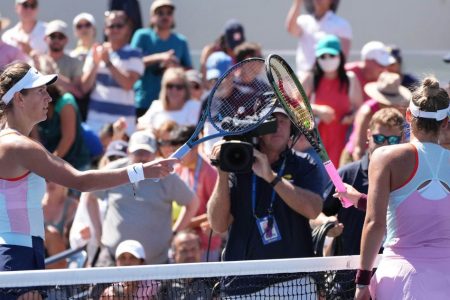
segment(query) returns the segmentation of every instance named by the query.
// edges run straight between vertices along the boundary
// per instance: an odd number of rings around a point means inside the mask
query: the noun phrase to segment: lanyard
[[[257,175],[253,174],[252,179],[252,208],[253,214],[256,219],[258,219],[258,217],[256,214],[256,176]],[[271,197],[270,205],[267,211],[269,216],[271,216],[273,211],[273,205],[275,201],[276,200],[275,195],[276,194],[275,189],[273,189]],[[278,176],[282,176],[285,168],[286,157],[285,156],[278,172]]]

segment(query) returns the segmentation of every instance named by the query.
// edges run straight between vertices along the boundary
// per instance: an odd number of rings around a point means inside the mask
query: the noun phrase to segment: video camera
[[[251,171],[254,160],[253,150],[257,143],[257,138],[264,135],[274,133],[277,131],[277,121],[275,117],[271,116],[255,129],[242,135],[236,135],[224,137],[225,142],[221,145],[219,158],[215,161],[211,163],[220,167],[220,169],[226,172],[241,173],[246,173]]]

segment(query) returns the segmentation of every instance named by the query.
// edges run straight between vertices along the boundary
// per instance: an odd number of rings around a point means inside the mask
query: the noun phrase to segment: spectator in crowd
[[[400,84],[400,77],[397,73],[383,72],[380,75],[377,81],[366,85],[364,90],[371,98],[362,105],[356,114],[353,126],[353,130],[342,154],[340,161],[340,166],[352,161],[356,161],[362,158],[367,149],[366,140],[366,133],[370,121],[374,113],[383,108],[392,107],[399,109],[403,114],[405,110],[412,93]]]
[[[192,66],[187,40],[183,35],[173,32],[175,25],[175,19],[174,15],[175,7],[171,0],[154,0],[150,8],[150,28],[144,28],[137,31],[134,35],[132,39],[131,45],[142,50],[145,67],[145,72],[135,85],[137,114],[138,117],[142,116],[148,109],[154,100],[158,98],[162,85],[161,80],[164,72],[168,67],[180,66],[184,68],[191,68]]]
[[[48,104],[47,119],[39,123],[37,127],[40,141],[48,151],[70,163],[75,168],[79,170],[88,170],[90,167],[90,158],[89,151],[84,141],[81,124],[81,119],[75,99],[70,93],[62,93],[57,86],[51,84],[47,89],[52,101]]]
[[[301,75],[304,71],[310,71],[313,67],[315,59],[314,50],[315,45],[320,38],[327,34],[333,34],[340,38],[342,46],[342,51],[344,56],[348,57],[351,46],[352,32],[351,26],[347,20],[335,14],[331,8],[333,4],[333,0],[329,0],[313,1],[314,9],[313,14],[306,14],[300,15],[301,7],[304,0],[293,0],[292,4],[286,19],[286,27],[288,32],[295,37],[299,37],[297,52],[296,56],[297,74]]]
[[[161,288],[158,294],[158,299],[180,299],[187,300],[204,299],[213,300],[212,293],[213,280],[209,280],[204,278],[196,278],[192,279],[188,278],[184,278],[179,280],[175,280],[162,284]],[[201,261],[201,256],[200,239],[196,232],[188,230],[183,230],[175,235],[172,241],[172,245],[171,249],[173,256],[173,262],[178,264],[183,263],[196,263]]]
[[[19,22],[13,27],[3,33],[2,38],[4,42],[20,49],[25,54],[31,57],[38,54],[43,54],[47,51],[47,46],[44,40],[45,34],[46,23],[37,20],[38,8],[38,0],[15,0],[15,7],[19,20]]]
[[[83,93],[80,88],[82,71],[82,63],[78,60],[66,54],[64,50],[68,42],[67,29],[66,23],[60,20],[53,20],[47,24],[45,35],[45,41],[48,47],[46,54],[33,56],[33,61],[36,68],[42,72],[47,73],[58,73],[58,78],[56,85],[64,92],[70,93],[77,98],[83,97]]]
[[[92,212],[99,212],[97,199],[102,199],[106,202],[107,208],[103,223],[102,225],[98,214],[92,213],[90,218],[98,218],[92,220],[96,232],[101,232],[101,244],[105,246],[100,255],[99,265],[113,265],[112,257],[119,243],[126,239],[137,239],[143,244],[147,257],[146,264],[160,264],[167,263],[167,255],[173,233],[185,228],[197,211],[199,203],[198,198],[177,175],[173,174],[157,182],[150,180],[141,181],[134,186],[125,185],[115,188],[88,194],[89,208]],[[137,131],[130,138],[127,157],[113,162],[105,167],[105,169],[114,169],[136,163],[150,161],[156,157],[156,139],[147,131]],[[176,223],[172,226],[171,214],[172,210],[172,200],[184,207]],[[149,234],[149,229],[158,234]]]
[[[333,35],[327,35],[318,41],[316,48],[316,59],[313,72],[307,74],[302,82],[309,99],[314,99],[312,106],[314,115],[319,118],[318,128],[324,145],[331,160],[335,166],[338,166],[341,153],[345,146],[347,134],[349,128],[353,121],[353,116],[356,111],[362,104],[362,93],[359,82],[354,73],[345,71],[345,57],[342,51],[339,38]]]
[[[207,221],[206,214],[207,204],[213,191],[217,176],[217,171],[209,163],[198,151],[198,145],[191,149],[187,155],[181,159],[180,163],[175,166],[175,171],[180,177],[196,194],[200,202],[200,205],[195,218],[191,220],[191,228],[195,229],[200,237],[201,245],[201,260],[206,261],[207,256],[209,261],[219,261],[222,239],[220,235],[214,234],[210,239],[211,229]],[[195,126],[183,126],[172,132],[171,144],[175,144],[179,147],[185,143],[195,131]]]
[[[321,189],[318,168],[312,161],[309,155],[298,156],[288,147],[291,135],[291,123],[283,108],[277,107],[274,111],[278,126],[276,133],[266,135],[259,137],[258,150],[254,149],[255,162],[253,163],[252,172],[235,174],[224,172],[218,167],[218,178],[207,209],[208,220],[215,232],[222,233],[228,231],[228,239],[223,257],[224,261],[267,259],[303,257],[310,257],[314,255],[309,220],[317,217],[322,209]],[[218,160],[222,142],[218,142],[212,149],[211,159]],[[258,278],[258,283],[272,284],[262,278]],[[245,293],[256,292],[247,286]],[[231,291],[230,292],[244,293],[244,291]]]
[[[100,160],[98,166],[98,168],[102,168],[104,167],[109,163],[118,159],[125,158],[127,155],[128,142],[121,140],[112,140],[108,145],[104,154]]]
[[[418,79],[411,74],[403,72],[403,58],[401,53],[401,49],[397,46],[393,45],[389,45],[388,48],[390,55],[396,60],[386,68],[390,72],[396,73],[400,75],[401,77],[401,84],[406,87],[411,91],[413,91],[419,84],[419,83]]]
[[[75,37],[77,38],[76,47],[70,52],[70,56],[74,57],[78,59],[83,63],[91,50],[95,43],[96,33],[96,22],[94,17],[89,13],[84,12],[77,15],[73,20],[73,26]]]
[[[100,298],[101,299],[152,299],[157,293],[159,285],[156,281],[148,280],[142,280],[144,281],[120,282],[115,284],[105,289]],[[145,265],[146,255],[144,248],[140,242],[136,240],[123,240],[118,246],[115,252],[115,262],[118,267]]]
[[[23,61],[27,59],[23,52],[18,48],[15,46],[10,45],[6,43],[2,40],[0,38],[0,53],[3,53],[0,57],[0,68],[2,68],[6,65],[15,61],[19,60]],[[9,19],[1,16],[1,13],[0,15],[0,34],[4,29],[8,27],[10,23]]]
[[[166,69],[162,79],[162,86],[158,100],[152,102],[151,106],[143,116],[138,119],[138,128],[148,128],[154,130],[158,129],[165,120],[174,120],[180,125],[196,125],[198,120],[197,117],[199,114],[201,105],[199,101],[194,100],[190,98],[189,84],[186,77],[185,71],[179,67]]]
[[[92,191],[102,189],[106,189],[129,182],[137,182],[146,178],[158,178],[166,176],[173,170],[172,165],[176,159],[160,160],[143,164],[138,163],[125,168],[120,168],[113,170],[91,170],[83,172],[75,170],[72,166],[49,152],[40,144],[29,138],[32,128],[47,117],[48,105],[51,99],[47,92],[47,86],[56,81],[57,75],[43,75],[22,61],[7,66],[0,76],[0,137],[1,141],[0,162],[0,176],[1,180],[0,197],[4,206],[4,213],[0,218],[2,241],[0,245],[0,270],[35,270],[44,268],[44,223],[41,204],[42,198],[45,192],[45,180],[50,181],[81,191]],[[22,205],[16,206],[21,201],[25,201]]]
[[[128,43],[128,38],[130,34],[131,24],[127,15],[122,11],[110,11],[105,18],[105,34],[108,38],[108,41],[99,46],[96,46],[87,58],[83,68],[82,85],[83,92],[87,93],[92,90],[90,100],[87,119],[87,123],[95,132],[99,132],[103,125],[108,123],[112,123],[120,117],[125,117],[127,125],[127,133],[130,134],[134,131],[136,122],[136,115],[135,111],[133,85],[143,73],[144,67],[140,50],[132,48]]]
[[[129,137],[128,137],[126,133],[127,123],[125,118],[124,117],[120,117],[112,123],[108,123],[103,126],[99,134],[99,136],[103,149],[102,153],[104,153],[106,150],[109,144],[114,141],[121,140],[127,141]]]
[[[143,27],[142,20],[141,11],[139,3],[139,1],[135,0],[109,0],[109,11],[117,10],[121,10],[125,12],[129,17],[132,22],[132,29],[130,38],[135,32],[137,30]]]
[[[47,182],[46,192],[42,200],[42,205],[46,232],[45,247],[47,256],[52,256],[62,251],[66,250],[69,246],[69,233],[76,210],[79,202],[68,194],[68,188],[53,182]],[[48,268],[64,268],[68,266],[64,259],[52,265],[45,267]]]
[[[186,71],[186,77],[189,84],[189,88],[191,99],[200,101],[203,99],[204,95],[203,81],[200,72],[194,69],[193,69]]]
[[[355,299],[369,299],[369,294],[374,299],[425,299],[429,298],[446,299],[449,289],[449,279],[448,268],[450,264],[450,240],[449,236],[450,228],[450,152],[438,144],[439,133],[448,126],[449,98],[447,93],[433,77],[427,77],[413,93],[406,114],[406,119],[411,128],[411,143],[380,148],[372,154],[369,172],[369,186],[366,216],[362,233],[360,267],[356,275],[356,290]],[[372,270],[375,258],[384,238],[383,256],[373,277]],[[337,196],[347,196],[344,192]]]
[[[366,43],[361,50],[361,61],[354,62],[350,62],[346,64],[346,69],[354,72],[356,75],[360,83],[363,90],[364,90],[363,95],[364,101],[370,100],[370,96],[366,93],[364,89],[366,84],[377,80],[380,74],[384,71],[386,71],[388,66],[395,63],[395,59],[390,55],[389,50],[382,42],[378,41],[371,41]]]
[[[176,148],[179,142],[175,139],[174,140],[174,135],[178,130],[179,125],[175,121],[171,120],[166,120],[168,121],[163,122],[161,126],[155,131],[155,136],[157,140],[158,146],[158,155],[165,158],[169,157],[177,148]]]

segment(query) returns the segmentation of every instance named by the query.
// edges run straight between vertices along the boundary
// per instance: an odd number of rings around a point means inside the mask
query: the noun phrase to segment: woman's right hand
[[[174,168],[173,169],[174,164],[178,162],[178,159],[174,158],[168,158],[166,159],[157,159],[150,162],[146,163],[143,165],[145,178],[162,178],[167,176],[173,172]]]

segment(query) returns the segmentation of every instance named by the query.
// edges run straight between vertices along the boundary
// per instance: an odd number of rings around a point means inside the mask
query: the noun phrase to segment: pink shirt
[[[0,40],[0,54],[1,52],[0,59],[0,68],[6,65],[15,61],[26,61],[27,57],[25,56],[21,50],[16,47],[7,44]]]

